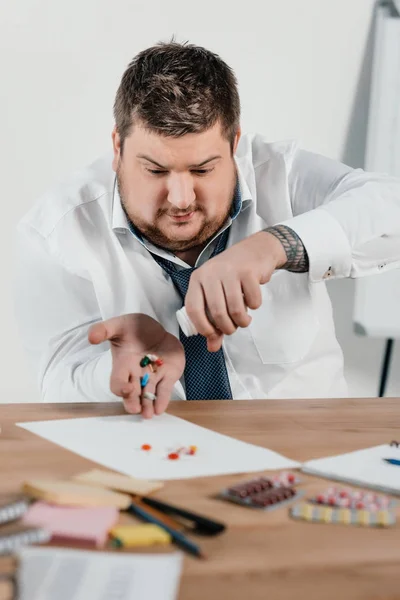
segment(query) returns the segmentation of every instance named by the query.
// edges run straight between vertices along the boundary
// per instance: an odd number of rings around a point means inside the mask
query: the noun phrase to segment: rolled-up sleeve
[[[310,267],[309,271],[310,279],[314,282],[330,278],[357,277],[371,275],[400,266],[400,179],[381,174],[365,172],[361,169],[352,169],[336,161],[299,149],[293,159],[289,175],[289,190],[292,206],[293,218],[281,222],[298,234],[307,250]]]

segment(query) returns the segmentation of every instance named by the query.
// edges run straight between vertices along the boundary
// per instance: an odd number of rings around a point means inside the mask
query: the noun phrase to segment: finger
[[[110,388],[111,392],[118,396],[123,398],[125,408],[129,413],[136,414],[141,411],[140,398],[140,389],[139,378],[133,374],[126,366],[121,366],[113,369],[110,379]]]
[[[217,333],[213,335],[208,337],[207,338],[207,347],[208,351],[212,352],[216,352],[222,347],[223,339],[223,334]]]
[[[142,410],[140,399],[141,390],[138,378],[136,376],[130,383],[123,388],[121,396],[122,396],[125,409],[128,413],[133,414],[139,414]]]
[[[142,410],[140,399],[140,391],[138,394],[137,390],[133,390],[131,393],[126,396],[123,396],[123,401],[124,407],[127,413],[132,414],[140,414]]]
[[[185,298],[185,306],[187,314],[199,334],[207,337],[217,333],[216,329],[207,317],[205,305],[205,300],[202,286],[192,277],[190,280],[188,291]]]
[[[147,419],[151,418],[154,414],[154,400],[146,397],[145,392],[155,395],[156,383],[156,377],[151,374],[149,380],[145,387],[141,387],[140,403],[141,401],[142,416]]]
[[[205,301],[210,318],[219,332],[229,335],[233,334],[236,330],[235,324],[230,317],[228,312],[227,299],[226,299],[222,282],[214,283],[210,282],[203,286]]]
[[[237,327],[247,327],[251,321],[251,316],[247,313],[247,309],[244,301],[241,283],[236,279],[234,280],[224,280],[222,283],[226,301],[230,318]]]
[[[166,409],[170,401],[173,388],[175,381],[167,376],[164,376],[158,383],[156,389],[156,395],[157,397],[154,403],[154,410],[156,415],[162,414]]]
[[[90,343],[94,344],[98,344],[103,342],[107,340],[110,340],[119,336],[123,333],[125,327],[128,320],[128,315],[122,315],[124,316],[114,317],[110,319],[96,323],[90,327],[88,334],[88,338]]]
[[[106,323],[102,321],[91,326],[88,332],[88,339],[91,344],[98,344],[103,342],[108,339],[107,334],[107,329],[105,324]]]
[[[253,277],[247,277],[242,280],[242,289],[244,296],[244,302],[249,308],[254,310],[259,308],[262,303],[262,297],[260,285]]]

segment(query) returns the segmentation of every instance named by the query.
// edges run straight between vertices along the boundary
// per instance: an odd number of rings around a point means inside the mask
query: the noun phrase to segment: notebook
[[[5,534],[1,531],[0,534],[0,556],[4,555],[13,554],[22,547],[32,544],[48,543],[51,539],[51,534],[46,529],[35,527],[36,528],[28,527],[30,528],[9,532]]]
[[[113,507],[91,507],[87,508],[73,507],[66,507],[53,505],[42,502],[37,502],[31,506],[23,517],[23,521],[25,525],[41,526],[51,533],[51,540],[58,543],[67,542],[71,542],[90,547],[102,547],[106,542],[108,535],[108,531],[114,527],[117,523],[119,518],[119,512],[117,508]]]
[[[400,495],[400,466],[395,466],[387,463],[382,459],[387,458],[400,459],[400,446],[385,444],[334,456],[312,460],[304,463],[301,468],[304,472],[329,479],[345,482],[349,484],[370,488],[390,494]]]
[[[19,566],[17,578],[19,600],[177,600],[182,567],[182,554],[177,552],[165,554],[146,554],[94,552],[53,548],[25,548],[19,552]]]
[[[26,500],[17,500],[16,501],[7,503],[7,504],[0,506],[0,525],[6,524],[19,519],[28,510],[29,504]]]

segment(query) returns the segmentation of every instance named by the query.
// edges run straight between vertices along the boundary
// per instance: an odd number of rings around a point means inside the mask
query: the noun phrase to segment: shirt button
[[[323,276],[323,279],[327,279],[332,276],[333,272],[332,267],[330,266]]]

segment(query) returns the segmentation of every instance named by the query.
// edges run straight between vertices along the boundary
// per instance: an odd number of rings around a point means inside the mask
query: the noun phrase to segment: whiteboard
[[[400,15],[386,3],[377,7],[371,86],[365,167],[367,171],[383,172],[400,177]],[[355,300],[353,317],[355,331],[360,334],[376,337],[393,338],[400,338],[400,269],[380,274],[380,275],[358,279],[355,288]]]

